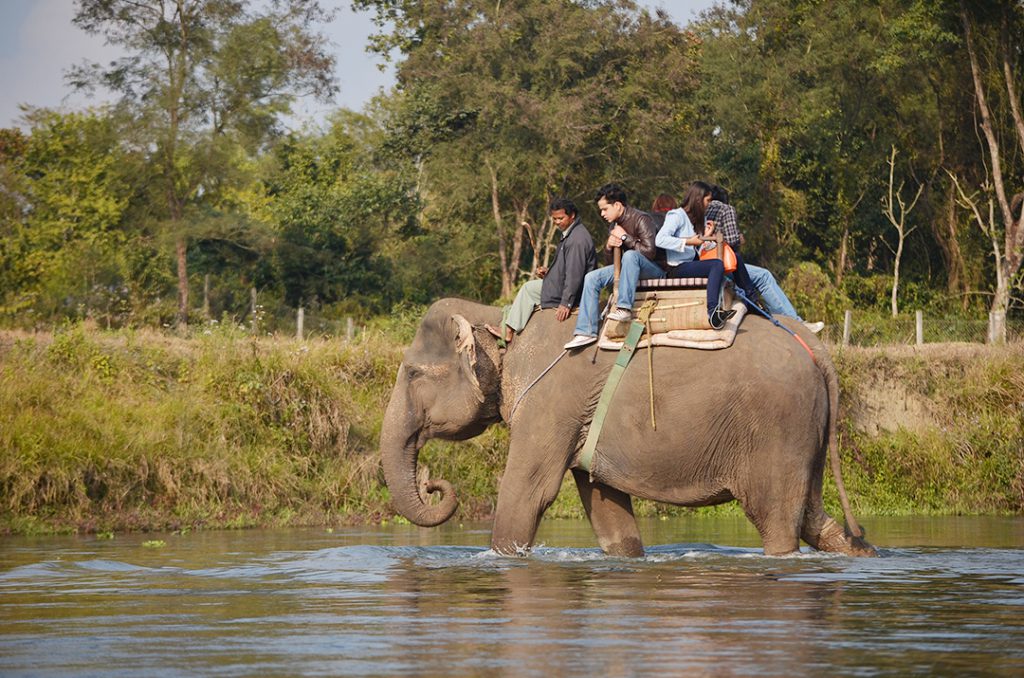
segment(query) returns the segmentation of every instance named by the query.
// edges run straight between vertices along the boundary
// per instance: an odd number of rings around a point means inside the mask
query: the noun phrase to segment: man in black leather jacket
[[[665,276],[663,253],[661,262],[657,262],[660,250],[655,246],[656,228],[651,215],[628,205],[627,193],[618,184],[607,184],[597,190],[596,201],[602,217],[611,227],[605,247],[606,257],[612,256],[616,248],[622,249],[621,268],[616,308],[608,315],[611,320],[625,321],[631,319],[636,286],[639,279],[660,278]],[[600,291],[614,281],[614,267],[609,265],[589,272],[585,278],[578,319],[572,340],[565,345],[566,350],[581,347],[596,341],[600,317],[599,302]]]

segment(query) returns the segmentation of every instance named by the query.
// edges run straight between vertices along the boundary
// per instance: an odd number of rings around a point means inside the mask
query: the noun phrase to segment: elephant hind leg
[[[757,529],[762,539],[764,554],[770,556],[780,556],[799,551],[800,531],[804,510],[805,497],[803,493],[788,493],[771,491],[770,486],[752,487],[753,493],[737,496],[747,516]]]
[[[634,517],[630,495],[603,484],[591,481],[587,472],[574,469],[573,473],[582,503],[602,550],[609,555],[628,557],[642,557],[644,553],[641,537]]]
[[[877,556],[877,550],[862,537],[855,537],[851,535],[829,515],[824,510],[819,501],[817,506],[809,506],[800,537],[812,547],[821,551],[840,553],[853,556],[870,557]]]
[[[796,552],[799,548],[799,511],[795,515],[790,511],[772,509],[766,515],[760,515],[755,519],[747,509],[747,514],[758,530],[762,540],[764,554],[768,556],[781,556]]]
[[[801,533],[802,539],[813,548],[820,551],[840,553],[848,555],[872,557],[877,555],[875,548],[862,537],[853,537],[825,511],[822,498],[823,482],[823,464],[819,464],[814,470],[809,482],[808,501],[805,511]]]

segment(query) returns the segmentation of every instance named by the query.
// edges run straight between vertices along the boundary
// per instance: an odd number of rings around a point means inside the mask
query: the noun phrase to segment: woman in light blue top
[[[692,183],[683,197],[683,207],[669,210],[655,240],[656,245],[666,251],[669,277],[707,277],[707,310],[709,322],[714,329],[721,329],[736,312],[731,309],[721,309],[720,302],[723,280],[725,273],[721,259],[698,260],[697,252],[702,243],[694,228],[693,223],[702,223],[704,233],[709,236],[715,228],[712,222],[705,223],[704,217],[706,205],[710,201],[711,187],[703,182]]]

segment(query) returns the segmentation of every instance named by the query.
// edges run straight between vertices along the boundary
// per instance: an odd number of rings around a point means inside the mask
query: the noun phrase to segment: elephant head
[[[464,314],[485,313],[489,322],[496,309],[454,300],[446,300],[433,305],[423,320],[412,344],[405,352],[383,421],[380,444],[383,468],[395,510],[415,524],[427,527],[441,524],[450,518],[458,505],[451,483],[442,479],[428,480],[424,489],[429,493],[441,492],[442,501],[436,505],[425,503],[417,481],[417,462],[419,450],[431,438],[463,440],[476,436],[499,418],[499,373],[495,361],[476,341],[474,325]],[[483,319],[474,317],[478,326]]]

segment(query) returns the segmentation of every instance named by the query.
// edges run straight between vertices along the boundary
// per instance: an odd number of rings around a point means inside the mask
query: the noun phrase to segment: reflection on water
[[[1020,675],[1024,672],[1024,518],[956,518],[868,520],[872,541],[881,547],[881,559],[859,559],[809,552],[783,559],[761,556],[757,534],[744,519],[653,520],[642,524],[649,555],[639,560],[608,558],[597,549],[586,522],[545,521],[540,546],[529,559],[501,558],[488,552],[489,525],[454,525],[430,531],[407,527],[195,533],[162,536],[164,548],[142,547],[153,535],[127,535],[104,541],[91,538],[8,538],[0,541],[0,675],[253,675],[470,675],[857,674],[958,673]]]

